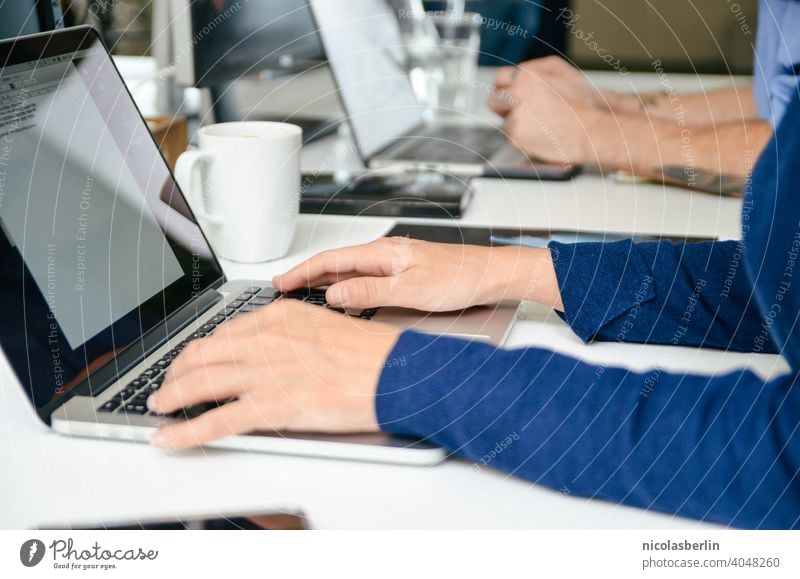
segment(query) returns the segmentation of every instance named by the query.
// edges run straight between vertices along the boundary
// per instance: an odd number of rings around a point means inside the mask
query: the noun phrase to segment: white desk
[[[550,529],[637,528],[687,529],[701,527],[700,523],[621,506],[566,496],[486,468],[479,472],[462,460],[452,459],[431,469],[242,453],[197,451],[173,456],[141,444],[65,438],[48,432],[35,418],[21,391],[13,384],[5,367],[0,374],[0,465],[0,529],[105,522],[229,511],[303,510],[314,528],[546,528]],[[462,223],[479,225],[572,227],[672,234],[715,234],[728,238],[737,236],[739,202],[649,185],[620,184],[598,176],[583,176],[566,183],[475,181],[477,196]],[[533,307],[512,332],[509,346],[543,345],[589,360],[645,369],[658,364],[676,371],[721,372],[748,366],[764,376],[787,370],[781,358],[668,347],[608,344],[583,345],[555,315],[543,308]],[[322,249],[374,239],[390,229],[393,222],[385,218],[303,217],[289,258],[255,267],[224,263],[228,276],[263,280]],[[337,152],[351,150],[335,138],[310,146],[304,157],[305,168],[320,167]],[[356,160],[345,155],[342,164],[352,164]]]

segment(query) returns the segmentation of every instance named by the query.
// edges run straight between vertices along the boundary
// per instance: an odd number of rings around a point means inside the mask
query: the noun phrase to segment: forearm
[[[756,306],[751,282],[743,267],[743,246],[738,242],[672,243],[667,241],[639,243],[622,241],[610,243],[551,244],[551,250],[557,258],[555,266],[566,322],[582,340],[652,343],[753,352],[776,352],[777,348],[764,328],[763,319]]]
[[[706,92],[685,94],[656,92],[638,94],[607,91],[602,92],[600,105],[608,111],[624,114],[645,115],[654,120],[677,123],[681,122],[695,126],[724,124],[759,119],[751,85],[730,87]]]
[[[741,176],[748,175],[755,160],[766,145],[772,133],[772,128],[768,123],[757,120],[711,126],[692,126],[654,120],[641,116],[613,114],[604,112],[593,112],[587,116],[586,129],[588,144],[587,157],[601,165],[635,173],[660,174],[666,170],[677,167],[698,173],[698,178],[706,173]]]
[[[402,368],[386,367],[380,379],[375,411],[384,430],[428,439],[474,461],[574,495],[588,496],[740,527],[792,528],[800,521],[800,495],[790,491],[800,468],[800,440],[796,418],[800,409],[794,378],[786,377],[767,383],[747,371],[712,378],[652,371],[643,374],[586,363],[542,349],[504,351],[480,344],[405,332],[391,355],[406,362]]]

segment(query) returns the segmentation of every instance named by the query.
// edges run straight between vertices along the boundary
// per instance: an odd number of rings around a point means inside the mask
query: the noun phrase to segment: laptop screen
[[[364,157],[369,158],[418,126],[423,122],[423,111],[416,99],[410,79],[404,65],[405,54],[397,18],[392,8],[386,0],[349,0],[346,4],[327,0],[312,0],[311,5],[334,77],[359,149]]]
[[[110,361],[184,304],[222,278],[221,271],[130,96],[103,46],[89,29],[82,28],[0,44],[0,271],[0,341],[5,354],[37,409],[64,395],[92,370]]]

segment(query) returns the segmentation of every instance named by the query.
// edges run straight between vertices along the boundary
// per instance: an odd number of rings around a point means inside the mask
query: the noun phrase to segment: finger
[[[151,437],[150,441],[155,447],[176,449],[194,447],[223,437],[253,431],[258,425],[261,414],[250,399],[234,401],[217,408],[208,411],[198,417],[188,421],[168,425],[161,428]]]
[[[234,365],[227,365],[210,370],[200,369],[184,374],[178,378],[167,378],[161,388],[148,398],[147,406],[151,411],[161,414],[166,414],[205,402],[222,402],[242,393],[244,389],[242,377],[239,370]]]
[[[233,326],[238,320],[228,320],[223,326],[216,329],[213,335],[192,341],[178,356],[169,367],[166,378],[175,378],[199,368],[208,368],[221,364],[232,364],[243,359],[244,344],[236,336],[225,331],[229,326]]]
[[[487,102],[488,106],[498,115],[505,116],[513,109],[515,103],[515,99],[509,91],[504,89],[495,90],[489,98]]]
[[[338,282],[343,281],[364,275],[364,273],[352,271],[350,272],[345,272],[327,273],[314,278],[308,279],[302,287],[314,288],[331,285]]]
[[[358,273],[368,275],[388,275],[391,270],[391,253],[384,239],[367,244],[323,252],[302,263],[284,274],[273,278],[273,285],[282,292],[308,286],[309,281],[331,274],[346,273]]]
[[[504,88],[510,86],[514,82],[518,69],[517,67],[511,66],[499,67],[495,76],[495,86],[498,88]]]
[[[326,291],[326,299],[332,306],[347,308],[358,308],[362,309],[393,305],[397,306],[408,305],[400,303],[395,289],[398,283],[395,278],[377,277],[359,277],[334,284]]]

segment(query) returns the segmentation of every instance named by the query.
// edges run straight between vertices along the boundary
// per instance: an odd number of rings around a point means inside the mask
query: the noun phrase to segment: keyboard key
[[[228,308],[233,308],[237,309],[243,306],[245,302],[240,300],[234,300],[228,304]]]
[[[212,402],[195,405],[182,409],[167,415],[168,417],[189,420],[193,419],[210,410],[218,407],[222,405],[222,403]]]
[[[263,306],[268,304],[271,303],[272,299],[260,297],[256,297],[251,300],[250,304],[253,305],[259,306]]]
[[[112,399],[100,406],[98,410],[104,412],[112,412],[118,408],[121,402]]]
[[[162,371],[160,368],[156,367],[152,367],[142,372],[141,377],[151,378],[157,376]]]
[[[373,308],[369,309],[362,310],[362,311],[359,315],[360,318],[365,319],[371,319],[377,314],[378,310]]]
[[[252,298],[254,294],[246,291],[240,294],[236,299],[239,301],[246,302]]]
[[[129,398],[134,395],[137,391],[137,389],[130,388],[126,388],[116,393],[112,399],[120,402]]]
[[[209,323],[214,325],[218,325],[222,323],[227,319],[224,315],[218,315],[216,316],[215,316],[209,320]]]
[[[266,288],[257,294],[258,298],[263,298],[271,300],[275,299],[280,293],[277,289],[271,288]]]
[[[247,304],[239,309],[240,314],[241,313],[252,313],[264,306],[258,306],[251,304]]]
[[[213,332],[216,328],[217,327],[213,324],[204,324],[204,325],[200,327],[200,331],[205,332],[203,333],[209,334]]]
[[[234,308],[225,308],[219,313],[222,315],[229,317],[235,314],[237,310]]]
[[[126,413],[143,415],[147,412],[147,408],[145,404],[137,403],[129,403],[124,406],[123,409]]]
[[[250,287],[245,289],[244,291],[248,293],[254,294],[258,294],[263,289],[260,287],[256,286],[252,286]]]

